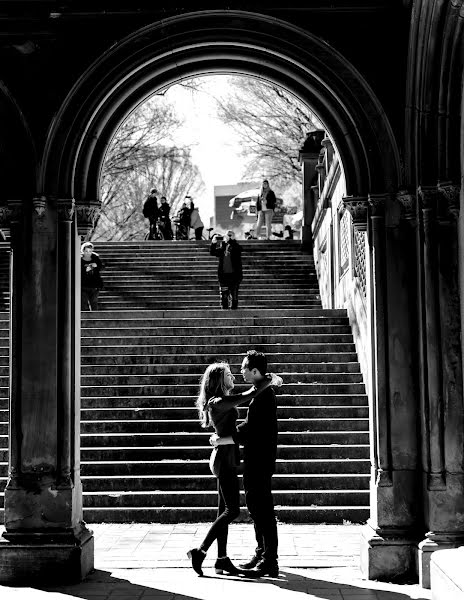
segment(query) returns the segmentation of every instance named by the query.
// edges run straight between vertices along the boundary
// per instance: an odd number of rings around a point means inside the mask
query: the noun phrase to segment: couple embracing
[[[191,550],[187,553],[197,574],[203,576],[202,565],[208,549],[217,539],[218,557],[214,565],[216,573],[257,577],[268,575],[278,577],[277,549],[278,545],[277,528],[272,495],[271,482],[275,467],[277,444],[276,398],[272,385],[281,386],[282,378],[267,374],[267,357],[262,353],[250,349],[243,360],[240,370],[245,382],[252,384],[251,388],[242,394],[234,395],[229,394],[234,386],[234,377],[228,364],[224,362],[215,363],[208,366],[202,378],[197,404],[201,425],[206,428],[212,426],[215,432],[210,439],[213,449],[210,461],[211,470],[218,480],[218,492],[219,498],[218,515],[200,546]],[[240,493],[238,476],[239,456],[239,444],[243,444],[243,481],[247,507],[254,524],[257,546],[255,554],[251,560],[237,568],[227,556],[228,525],[240,515]],[[250,400],[246,420],[237,425],[238,412],[236,407]]]

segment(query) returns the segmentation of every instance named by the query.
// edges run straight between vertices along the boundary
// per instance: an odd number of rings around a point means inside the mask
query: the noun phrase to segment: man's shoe
[[[199,576],[203,576],[203,572],[201,567],[206,555],[204,552],[199,549],[195,548],[188,551],[187,555],[190,559],[194,570]]]
[[[262,559],[261,554],[255,554],[249,562],[239,564],[239,567],[243,569],[249,570],[254,568]]]
[[[258,563],[251,571],[258,577],[268,576],[273,577],[279,577],[279,569],[277,561],[270,561],[265,559],[261,559]]]

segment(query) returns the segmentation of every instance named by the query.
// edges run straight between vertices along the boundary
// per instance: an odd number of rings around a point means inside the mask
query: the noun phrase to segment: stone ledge
[[[430,568],[432,596],[433,600],[464,600],[464,572],[463,568],[464,562],[464,546],[456,549],[448,549],[435,551],[432,555]]]

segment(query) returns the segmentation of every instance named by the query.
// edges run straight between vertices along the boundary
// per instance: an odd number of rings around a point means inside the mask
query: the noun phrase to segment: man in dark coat
[[[277,406],[275,392],[271,386],[249,403],[246,419],[237,428],[236,441],[243,445],[243,482],[247,507],[254,524],[257,545],[255,556],[247,563],[239,566],[248,569],[253,569],[257,576],[269,575],[276,578],[279,574],[277,549],[278,545],[277,525],[272,494],[272,477],[275,470],[278,431],[277,420]],[[258,387],[265,378],[267,370],[267,357],[261,352],[250,350],[242,361],[241,372],[245,381]]]
[[[229,308],[229,296],[231,300],[231,309],[238,309],[238,297],[239,287],[243,277],[241,254],[242,248],[235,239],[235,235],[233,231],[228,231],[226,235],[226,241],[222,240],[217,234],[213,236],[210,248],[210,254],[219,257],[218,276],[220,291],[221,306],[224,310]]]
[[[143,206],[143,216],[149,220],[150,226],[148,239],[153,241],[156,225],[156,221],[159,215],[158,202],[157,197],[157,193],[158,193],[156,188],[151,188],[150,193],[146,199]]]

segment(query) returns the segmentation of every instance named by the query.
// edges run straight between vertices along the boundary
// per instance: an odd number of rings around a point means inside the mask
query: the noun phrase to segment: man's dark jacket
[[[250,402],[245,420],[237,426],[236,441],[243,445],[244,471],[259,471],[274,474],[277,449],[278,428],[277,423],[277,406],[275,392],[270,386]]]
[[[236,240],[223,241],[219,247],[213,242],[210,247],[210,254],[219,257],[218,272],[218,277],[220,284],[224,277],[231,274],[224,274],[224,257],[227,247],[229,247],[230,254],[232,265],[234,271],[233,275],[237,282],[241,282],[243,278],[242,262],[241,258],[242,248]]]
[[[143,207],[143,216],[151,220],[155,220],[158,216],[158,204],[156,195],[150,194],[145,201]]]

